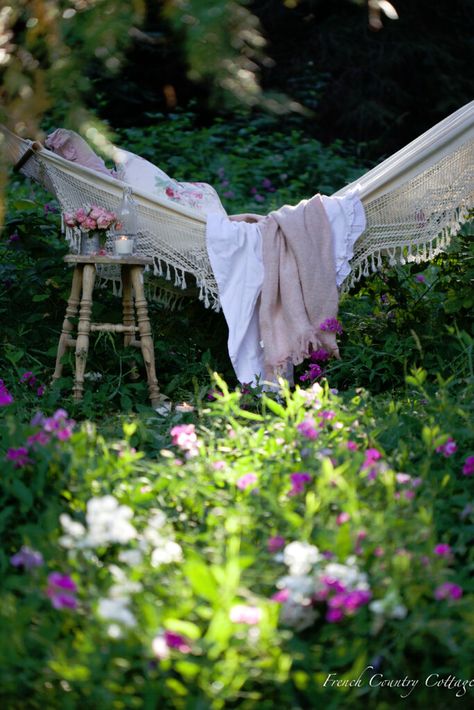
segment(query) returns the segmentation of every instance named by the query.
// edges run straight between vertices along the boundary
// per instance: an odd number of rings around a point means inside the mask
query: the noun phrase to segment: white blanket
[[[210,262],[218,285],[221,304],[229,328],[228,347],[229,355],[237,377],[241,383],[256,383],[259,378],[261,382],[264,369],[259,327],[258,306],[264,275],[262,256],[262,236],[258,223],[236,222],[219,213],[210,213],[207,219],[206,239]],[[321,197],[331,226],[334,247],[336,283],[339,287],[350,272],[349,262],[353,255],[354,243],[364,230],[366,225],[364,210],[356,191],[342,197]]]

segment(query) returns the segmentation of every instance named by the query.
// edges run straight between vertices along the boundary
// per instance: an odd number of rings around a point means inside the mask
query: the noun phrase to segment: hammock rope
[[[451,236],[457,233],[474,205],[474,100],[445,119],[360,178],[334,194],[341,196],[354,189],[358,190],[366,213],[367,227],[355,244],[350,273],[341,287],[346,292],[363,277],[380,269],[383,257],[388,257],[389,264],[426,261],[432,259],[448,246]],[[188,288],[187,275],[194,277],[200,299],[206,307],[220,310],[218,289],[209,261],[206,245],[206,218],[203,214],[137,190],[132,190],[138,210],[138,225],[137,253],[154,259],[154,274],[174,283],[174,289]],[[96,204],[114,212],[118,210],[125,183],[61,158],[38,143],[22,139],[1,126],[0,141],[6,149],[7,157],[24,175],[40,183],[56,196],[63,212],[72,212],[88,204]],[[107,267],[100,273],[103,280],[117,280],[117,268]],[[77,235],[66,227],[66,236],[73,246]],[[173,298],[165,296],[170,306],[179,300],[175,293]]]

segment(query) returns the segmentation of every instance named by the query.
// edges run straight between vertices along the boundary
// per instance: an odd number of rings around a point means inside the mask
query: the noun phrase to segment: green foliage
[[[166,433],[159,452],[147,441],[139,424],[130,420],[113,436],[104,436],[90,422],[77,427],[71,437],[32,447],[27,465],[5,464],[2,514],[2,591],[1,700],[10,708],[49,707],[154,708],[309,707],[321,702],[332,709],[398,703],[399,690],[368,683],[377,671],[387,680],[405,676],[420,680],[409,707],[448,702],[456,691],[426,687],[424,679],[434,672],[469,680],[474,559],[470,542],[473,519],[468,476],[462,474],[463,461],[472,453],[469,426],[473,413],[472,383],[460,403],[449,385],[429,386],[424,370],[409,375],[410,394],[404,400],[378,399],[361,390],[355,395],[334,396],[326,386],[291,392],[284,388],[281,404],[264,396],[259,414],[242,408],[242,396],[216,377],[219,394],[213,404],[200,410],[196,432],[188,414],[174,414],[166,426],[181,426],[182,437],[174,446]],[[340,575],[364,575],[376,607],[365,604],[330,623],[324,596],[313,603],[316,616],[298,630],[297,619],[308,619],[305,584],[317,591],[322,571],[337,561]],[[301,572],[290,571],[288,559],[270,552],[266,543],[277,534],[290,542],[315,545],[323,555],[303,566],[308,547],[292,548]],[[3,409],[1,424],[8,445],[19,446],[43,426],[19,425],[14,404]],[[50,573],[67,574],[77,587],[72,608],[53,608]],[[45,563],[30,570],[11,565],[10,558],[25,544],[42,553]],[[299,616],[270,598],[280,587],[294,590]],[[462,598],[435,599],[435,590],[448,581],[464,589]],[[356,679],[364,673],[362,684],[342,688],[324,682],[332,672],[335,678]],[[293,472],[308,474],[303,489],[291,494]],[[442,453],[449,436],[456,440],[457,449],[448,456]],[[241,482],[249,474],[254,482],[245,488]]]

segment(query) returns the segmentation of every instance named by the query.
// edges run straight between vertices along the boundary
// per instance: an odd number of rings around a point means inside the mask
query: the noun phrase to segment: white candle
[[[126,236],[119,236],[115,241],[115,253],[120,256],[127,256],[132,254],[133,250],[133,239],[130,239]]]

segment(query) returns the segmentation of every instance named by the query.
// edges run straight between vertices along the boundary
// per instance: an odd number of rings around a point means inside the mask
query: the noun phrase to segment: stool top
[[[78,264],[104,264],[121,266],[119,265],[140,265],[144,266],[153,264],[153,259],[149,257],[131,256],[123,257],[111,255],[81,255],[69,254],[64,257],[64,261],[67,263]]]

